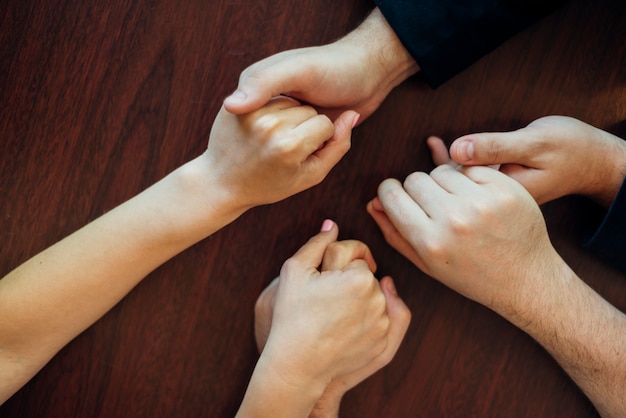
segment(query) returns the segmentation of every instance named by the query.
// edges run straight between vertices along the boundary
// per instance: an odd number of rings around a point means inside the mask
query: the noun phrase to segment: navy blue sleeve
[[[430,85],[436,87],[464,69],[495,48],[507,39],[538,20],[566,1],[562,0],[528,0],[524,1],[516,0],[503,1],[485,0],[375,0],[375,2],[408,51],[417,62]]]
[[[598,228],[584,244],[586,248],[626,275],[626,180],[622,185],[615,199]]]

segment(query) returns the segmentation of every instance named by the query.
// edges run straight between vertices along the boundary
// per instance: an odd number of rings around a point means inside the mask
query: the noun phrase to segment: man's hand
[[[626,142],[615,136],[573,118],[558,116],[549,116],[538,119],[524,128],[511,132],[470,134],[457,139],[450,148],[450,155],[457,163],[465,165],[485,165],[500,164],[500,170],[521,183],[540,204],[571,194],[585,195],[608,207],[615,197],[626,175]]]
[[[544,286],[539,280],[550,277],[551,270],[564,264],[550,243],[542,215],[536,203],[520,184],[496,170],[486,167],[465,167],[458,170],[451,165],[443,164],[430,173],[412,173],[402,184],[396,180],[386,180],[380,185],[377,198],[368,204],[368,211],[380,227],[387,241],[426,273],[458,292],[501,313],[522,308],[525,302]]]
[[[420,69],[403,46],[379,10],[375,9],[367,19],[355,30],[341,39],[328,45],[291,50],[282,52],[262,60],[249,67],[241,74],[237,90],[223,102],[226,110],[235,114],[248,113],[261,107],[273,97],[279,95],[289,96],[311,105],[333,120],[348,109],[359,113],[362,121],[375,111],[391,90]]]

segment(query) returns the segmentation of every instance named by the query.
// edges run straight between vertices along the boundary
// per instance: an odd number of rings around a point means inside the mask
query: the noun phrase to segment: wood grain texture
[[[339,222],[341,238],[359,238],[371,246],[382,275],[391,274],[414,316],[408,334],[392,364],[347,394],[342,407],[343,417],[595,417],[593,406],[544,350],[522,332],[487,309],[460,296],[423,274],[389,247],[364,209],[382,179],[433,168],[424,138],[433,133],[449,141],[468,132],[516,129],[543,115],[564,113],[626,137],[626,10],[621,0],[594,2],[575,1],[520,34],[435,91],[417,75],[390,94],[377,113],[355,130],[352,149],[321,185],[278,204],[258,208],[156,270],[108,314],[64,348],[30,383],[0,407],[0,417],[227,417],[235,414],[257,357],[252,334],[254,303],[258,294],[278,272],[281,265],[329,217]],[[4,275],[25,260],[135,194],[204,150],[210,127],[224,97],[235,88],[240,71],[256,61],[284,49],[328,43],[355,27],[374,5],[365,0],[207,1],[143,0],[4,0],[0,5],[0,229],[0,275]],[[569,197],[543,206],[553,243],[578,274],[621,310],[626,310],[626,278],[585,252],[579,245],[587,221],[597,210],[584,199]]]

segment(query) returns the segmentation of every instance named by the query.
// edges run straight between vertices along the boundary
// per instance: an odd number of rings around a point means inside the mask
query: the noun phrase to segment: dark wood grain
[[[226,417],[235,414],[257,357],[252,334],[254,300],[291,254],[330,216],[340,224],[340,238],[359,238],[370,245],[379,264],[379,275],[392,274],[413,315],[413,322],[394,362],[346,395],[341,415],[349,417],[518,417],[595,417],[593,406],[542,348],[518,329],[485,308],[458,295],[426,276],[388,247],[364,207],[384,177],[403,177],[416,170],[431,170],[432,164],[424,139],[434,133],[449,141],[468,132],[516,129],[547,113],[571,115],[625,137],[626,133],[626,11],[621,0],[593,2],[575,1],[517,36],[435,91],[417,75],[392,93],[377,113],[355,130],[352,149],[321,185],[283,202],[251,211],[232,224],[156,270],[103,318],[63,349],[31,382],[0,407],[1,417]],[[0,5],[0,235],[0,275],[135,194],[203,151],[214,118],[224,97],[235,88],[239,73],[249,64],[281,50],[330,42],[355,27],[373,6],[366,0],[211,1],[133,0],[4,0]],[[553,243],[578,274],[620,309],[626,310],[626,278],[580,248],[585,223],[596,211],[585,199],[570,197],[543,206]]]

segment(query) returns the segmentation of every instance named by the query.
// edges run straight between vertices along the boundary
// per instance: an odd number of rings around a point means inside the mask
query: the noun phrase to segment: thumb
[[[387,311],[390,321],[388,336],[388,345],[383,354],[383,358],[378,360],[386,364],[391,361],[398,349],[405,335],[411,320],[411,312],[404,302],[399,296],[396,289],[392,278],[386,275],[380,282],[382,291],[386,299]]]
[[[278,96],[280,93],[273,94],[274,88],[257,74],[246,76],[244,71],[240,79],[238,88],[225,99],[223,103],[226,110],[231,113],[236,114],[243,114],[251,112],[261,108],[273,97]]]
[[[273,97],[283,94],[287,95],[291,92],[298,91],[302,82],[300,67],[291,65],[290,61],[293,51],[286,51],[269,57],[254,64],[243,71],[239,79],[238,88],[224,100],[224,106],[227,111],[236,114],[242,114],[254,111],[262,107]]]
[[[292,263],[285,263],[282,268],[316,269],[321,265],[326,248],[330,243],[335,242],[338,236],[338,226],[331,220],[328,219],[323,222],[320,232],[312,237],[291,257]],[[295,262],[296,266],[292,266],[293,262]]]
[[[525,153],[524,146],[525,142],[517,131],[511,132],[503,132],[472,134],[461,137],[454,141],[450,148],[450,155],[454,161],[460,164],[467,165],[491,165],[513,163],[521,163]]]
[[[317,167],[314,169],[320,172],[327,173],[332,169],[348,151],[351,145],[351,136],[352,130],[358,122],[360,116],[357,112],[351,111],[346,111],[337,118],[334,123],[334,134],[325,144],[312,155],[317,157],[316,165],[319,164],[323,167]]]

